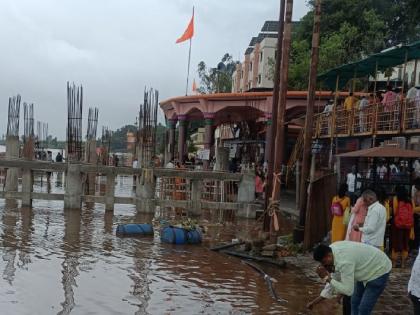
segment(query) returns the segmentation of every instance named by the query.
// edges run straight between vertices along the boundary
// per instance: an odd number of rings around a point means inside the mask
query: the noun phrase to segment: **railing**
[[[414,101],[403,101],[385,105],[381,103],[373,104],[361,109],[357,108],[348,111],[339,105],[336,110],[330,112],[322,113],[315,115],[313,130],[313,138],[320,138],[379,135],[382,134],[420,133],[420,99]]]
[[[254,173],[232,173],[208,171],[187,171],[183,169],[166,169],[162,168],[146,169],[137,169],[122,167],[100,166],[84,164],[53,163],[15,159],[11,160],[0,159],[0,169],[20,169],[22,174],[22,188],[20,192],[17,186],[10,191],[0,191],[0,198],[11,198],[22,199],[22,204],[30,207],[33,199],[56,200],[64,200],[64,208],[80,208],[81,202],[90,202],[105,203],[105,210],[113,210],[115,203],[134,204],[141,210],[147,208],[146,212],[153,212],[155,207],[181,209],[188,211],[193,215],[199,215],[202,209],[212,209],[234,211],[239,211],[238,216],[245,216],[249,205],[254,199],[255,186]],[[66,172],[65,192],[60,194],[37,193],[33,191],[33,174],[38,171],[55,172]],[[126,197],[115,196],[115,179],[117,175],[137,176],[135,195]],[[88,174],[95,176],[106,176],[105,192],[101,195],[88,194],[83,187],[83,179]]]

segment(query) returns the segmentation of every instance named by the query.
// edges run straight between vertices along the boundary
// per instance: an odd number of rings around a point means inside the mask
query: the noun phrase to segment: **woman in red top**
[[[412,227],[413,219],[413,212],[412,203],[408,193],[406,189],[402,186],[396,186],[396,195],[393,201],[393,220],[391,228],[391,245],[392,251],[391,256],[394,268],[398,258],[398,256],[401,256],[401,267],[403,268],[406,260],[408,256],[410,233]]]

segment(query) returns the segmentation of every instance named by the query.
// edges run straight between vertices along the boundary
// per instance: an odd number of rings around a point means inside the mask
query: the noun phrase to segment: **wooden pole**
[[[335,90],[334,101],[334,106],[331,117],[330,126],[330,149],[329,162],[329,166],[330,170],[332,168],[333,152],[333,148],[335,129],[336,113],[338,97],[339,77],[337,73],[336,80]]]
[[[313,29],[311,61],[309,82],[308,89],[308,98],[306,116],[305,122],[304,147],[302,162],[302,166],[300,188],[300,201],[301,199],[299,210],[300,210],[299,221],[300,226],[304,227],[306,219],[307,200],[308,196],[307,191],[307,182],[310,170],[310,160],[312,145],[313,115],[315,99],[317,71],[319,58],[319,46],[320,30],[321,8],[321,0],[316,0],[315,5],[315,11]]]
[[[411,84],[412,86],[416,86],[417,76],[417,65],[418,59],[415,59],[414,68],[414,80],[412,80]]]
[[[280,10],[278,30],[277,51],[274,80],[273,100],[272,105],[272,119],[271,134],[269,138],[271,151],[268,162],[267,180],[266,191],[265,204],[267,209],[272,189],[273,178],[274,160],[275,153],[274,153],[276,133],[277,131],[276,117],[277,117],[279,97],[280,85],[280,72],[282,56],[283,41],[284,23],[285,4],[285,0],[280,0]]]
[[[403,67],[403,73],[402,88],[401,95],[405,94],[404,93],[405,87],[405,80],[407,64],[408,56],[408,51],[406,51],[405,55],[405,59]]]
[[[272,193],[272,201],[277,201],[280,199],[281,177],[281,172],[284,154],[285,116],[285,111],[287,99],[287,89],[288,73],[291,42],[292,17],[293,7],[293,0],[287,0],[284,31],[283,44],[280,88],[280,92],[277,119],[277,128],[275,146],[274,170],[273,175],[274,177]]]

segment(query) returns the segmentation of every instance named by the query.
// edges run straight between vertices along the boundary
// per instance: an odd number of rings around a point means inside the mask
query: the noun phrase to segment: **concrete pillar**
[[[31,194],[33,190],[33,173],[31,169],[23,169],[22,178],[22,206],[27,207],[31,207],[32,205],[32,199]]]
[[[241,203],[246,203],[253,202],[255,199],[255,174],[252,172],[246,172],[242,174],[242,178],[240,182],[239,181],[238,194],[238,202]]]
[[[6,141],[6,159],[18,159],[19,157],[19,137],[15,136],[7,136]],[[5,191],[18,191],[18,183],[19,169],[17,168],[9,168],[7,171],[5,187]]]
[[[265,114],[266,118],[266,127],[265,144],[264,157],[264,161],[268,161],[267,162],[271,159],[271,149],[272,129],[272,117],[271,113],[267,113]]]
[[[256,212],[257,206],[253,202],[255,199],[255,174],[252,172],[243,173],[242,179],[239,183],[238,192],[238,202],[240,203],[240,207],[237,212],[237,218],[243,218],[254,219],[256,216]]]
[[[95,138],[90,140],[86,141],[85,150],[85,157],[84,159],[86,163],[92,164],[96,164],[97,160],[96,147],[96,142]],[[95,193],[95,185],[96,173],[88,173],[86,177],[86,188],[85,190],[88,195],[94,195]]]
[[[191,180],[191,204],[190,215],[195,216],[200,216],[201,214],[201,201],[202,181],[200,180]]]
[[[177,120],[175,119],[169,119],[168,122],[168,159],[167,163],[168,162],[174,159],[175,155],[175,144],[176,126]]]
[[[184,161],[184,157],[187,152],[186,140],[187,132],[187,128],[188,124],[187,117],[186,115],[180,115],[178,116],[179,124],[178,145],[178,159],[181,163]]]
[[[222,147],[218,147],[216,153],[216,165],[215,170],[220,171],[228,171],[229,167],[229,148]]]
[[[214,120],[215,114],[213,113],[204,113],[205,124],[204,145],[204,149],[209,150],[210,154],[209,155],[209,160],[204,160],[203,163],[203,169],[206,170],[208,169],[213,156],[212,147],[214,135]]]
[[[112,211],[114,210],[115,192],[115,174],[111,173],[112,174],[107,174],[106,179],[106,183],[105,202],[105,210],[108,211]]]
[[[80,210],[82,203],[82,195],[83,191],[82,178],[80,170],[80,165],[76,164],[68,164],[67,172],[66,177],[66,183],[64,199],[64,209],[75,209]]]
[[[136,197],[137,201],[136,203],[138,213],[154,213],[155,209],[155,185],[156,185],[154,176],[153,169],[142,169],[141,176],[137,180],[136,193]]]

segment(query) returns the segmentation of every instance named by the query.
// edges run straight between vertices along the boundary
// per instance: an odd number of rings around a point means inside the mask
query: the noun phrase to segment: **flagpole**
[[[189,95],[188,94],[189,79],[190,71],[191,52],[192,40],[192,38],[190,38],[189,50],[188,61],[187,72],[186,89],[185,96]]]

